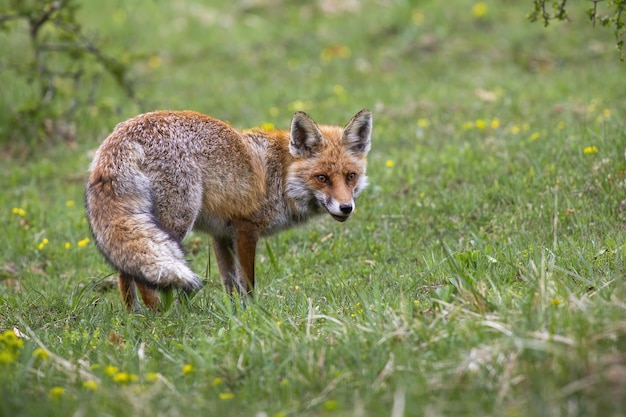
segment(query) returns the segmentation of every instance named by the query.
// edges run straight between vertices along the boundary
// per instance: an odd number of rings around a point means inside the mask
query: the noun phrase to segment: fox
[[[355,210],[355,200],[368,185],[366,169],[373,127],[371,110],[362,109],[343,127],[317,124],[306,112],[298,111],[293,115],[290,128],[285,130],[256,128],[240,130],[216,118],[190,110],[176,111],[162,110],[141,114],[118,124],[97,149],[89,169],[85,193],[86,216],[97,248],[118,273],[117,281],[122,300],[128,310],[141,310],[137,291],[146,308],[157,310],[163,307],[158,292],[175,289],[194,294],[204,282],[189,268],[182,242],[193,230],[210,234],[219,271],[225,290],[233,296],[238,293],[244,300],[254,296],[256,247],[260,238],[304,223],[312,217],[326,213],[339,222],[345,222]]]

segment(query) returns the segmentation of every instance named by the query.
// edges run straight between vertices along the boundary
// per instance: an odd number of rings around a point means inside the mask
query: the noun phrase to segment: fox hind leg
[[[143,301],[145,306],[153,310],[159,310],[161,307],[161,301],[158,292],[153,288],[139,281],[135,281],[135,283]]]
[[[137,290],[139,290],[140,295],[146,307],[157,311],[161,305],[159,296],[156,290],[153,288],[140,281],[135,280],[134,277],[123,272],[120,272],[118,278],[118,285],[121,296],[126,306],[129,311],[139,311],[141,307],[138,300],[137,294]]]
[[[127,310],[132,311],[138,311],[140,307],[137,297],[135,285],[135,281],[133,277],[125,273],[120,271],[118,277],[118,286],[122,300],[126,306]]]

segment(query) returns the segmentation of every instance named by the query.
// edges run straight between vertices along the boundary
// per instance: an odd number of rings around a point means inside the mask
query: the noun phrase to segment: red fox
[[[87,216],[96,244],[106,259],[119,271],[118,286],[127,309],[140,309],[135,287],[147,307],[158,309],[160,305],[157,289],[177,288],[190,292],[200,288],[203,283],[185,262],[182,242],[192,229],[211,234],[220,275],[227,291],[251,295],[254,287],[254,258],[259,238],[304,222],[314,215],[327,212],[337,221],[346,221],[355,208],[354,200],[367,185],[366,157],[370,149],[373,116],[369,110],[360,110],[345,127],[318,125],[304,112],[295,112],[289,130],[238,130],[219,120],[193,111],[158,111],[140,115],[118,124],[97,150],[91,166],[85,197]]]

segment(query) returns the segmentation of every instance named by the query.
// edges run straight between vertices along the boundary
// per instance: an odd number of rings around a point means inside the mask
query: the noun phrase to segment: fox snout
[[[326,202],[325,207],[329,214],[337,221],[342,222],[346,221],[354,210],[355,206],[353,201],[346,203],[340,203],[332,199]]]

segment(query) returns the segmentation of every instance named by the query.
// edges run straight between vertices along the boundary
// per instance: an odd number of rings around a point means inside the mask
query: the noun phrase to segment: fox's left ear
[[[372,115],[371,110],[363,109],[354,116],[344,129],[343,140],[346,145],[351,152],[358,156],[364,156],[369,152],[371,145],[372,121]]]

